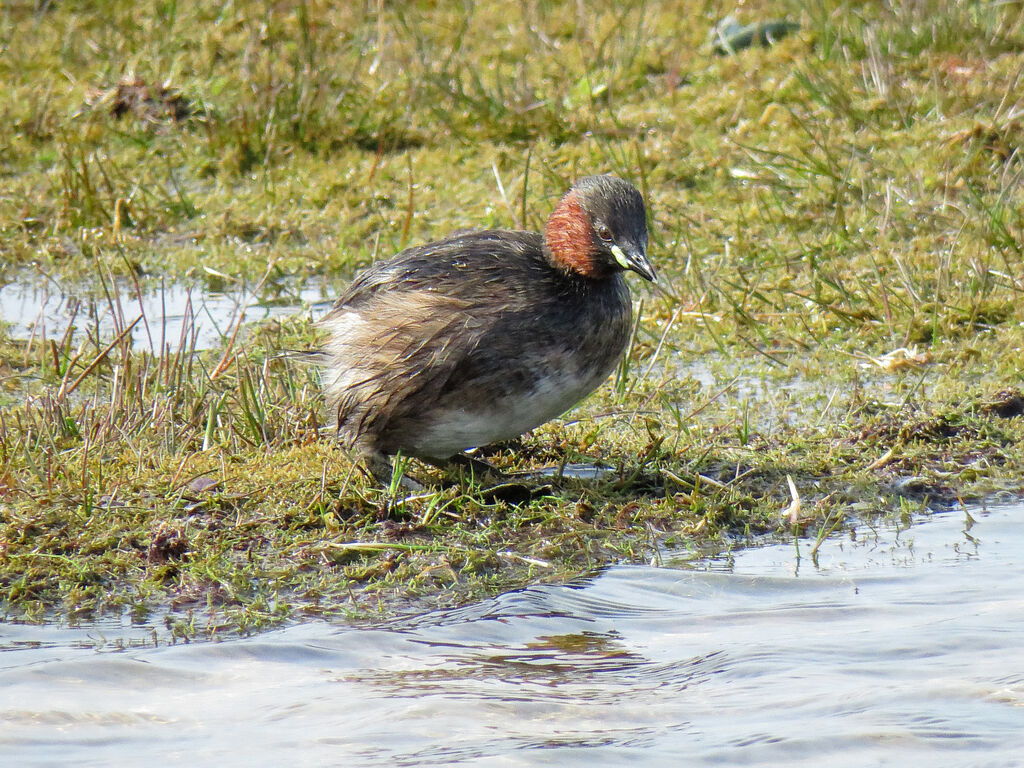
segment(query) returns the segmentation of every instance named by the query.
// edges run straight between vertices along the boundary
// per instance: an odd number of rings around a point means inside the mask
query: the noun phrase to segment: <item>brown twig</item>
[[[142,319],[141,315],[133,321],[98,354],[93,360],[69,386],[65,386],[66,382],[66,378],[57,394],[57,400],[61,401],[73,392],[86,376],[90,374],[106,357],[112,349],[120,343],[134,328]],[[74,361],[73,360],[68,367],[69,372]]]

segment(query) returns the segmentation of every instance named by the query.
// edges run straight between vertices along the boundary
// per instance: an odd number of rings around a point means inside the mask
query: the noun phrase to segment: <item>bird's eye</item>
[[[597,230],[597,234],[603,241],[607,242],[611,242],[613,238],[610,229],[604,225],[600,225]]]

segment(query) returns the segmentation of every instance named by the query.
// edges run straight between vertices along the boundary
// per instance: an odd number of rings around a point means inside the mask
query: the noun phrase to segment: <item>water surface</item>
[[[240,282],[217,290],[175,282],[163,284],[152,277],[141,285],[140,293],[133,284],[114,284],[107,288],[63,284],[52,278],[44,279],[34,275],[23,275],[0,288],[0,320],[7,324],[7,333],[13,338],[62,339],[71,326],[75,343],[87,332],[104,345],[139,317],[143,318],[130,333],[136,345],[158,351],[164,346],[208,349],[220,345],[234,333],[236,326],[244,326],[294,314],[312,306],[317,317],[328,309],[332,301],[330,287],[323,281],[311,281],[296,288],[277,284],[245,285]]]
[[[454,611],[436,612],[373,629],[307,623],[244,640],[165,647],[145,628],[103,626],[69,629],[0,625],[0,754],[18,766],[171,764],[392,766],[456,765],[921,766],[1024,766],[1024,505],[938,513],[909,527],[866,527],[824,543],[816,563],[789,542],[677,567],[616,567],[573,585],[533,587]]]

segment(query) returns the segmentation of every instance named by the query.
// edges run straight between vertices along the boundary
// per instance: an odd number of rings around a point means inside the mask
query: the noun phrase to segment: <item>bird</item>
[[[400,454],[438,465],[465,455],[464,451],[513,439],[569,410],[604,383],[626,350],[632,328],[632,305],[624,273],[628,270],[653,283],[658,277],[647,256],[648,236],[646,209],[642,195],[632,184],[611,174],[578,178],[554,207],[541,232],[494,230],[460,232],[438,241],[412,247],[359,273],[320,322],[327,338],[319,356],[325,398],[337,439],[363,461],[374,477],[385,482],[391,478],[391,456]]]

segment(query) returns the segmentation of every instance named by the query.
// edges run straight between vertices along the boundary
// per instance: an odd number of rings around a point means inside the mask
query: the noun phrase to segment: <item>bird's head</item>
[[[584,177],[577,181],[556,206],[545,227],[544,238],[549,257],[556,266],[588,278],[600,279],[622,270],[631,270],[650,281],[656,281],[656,275],[646,255],[648,239],[644,201],[637,189],[630,183],[610,175]]]

